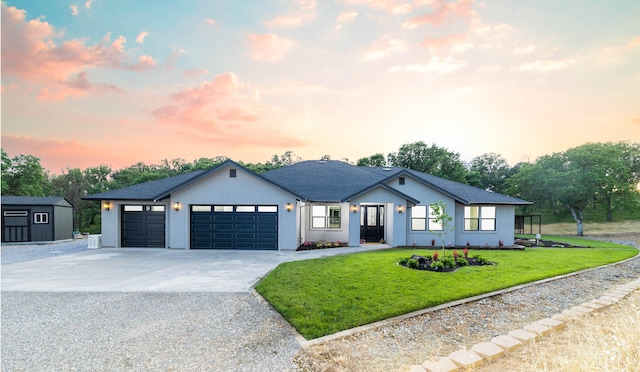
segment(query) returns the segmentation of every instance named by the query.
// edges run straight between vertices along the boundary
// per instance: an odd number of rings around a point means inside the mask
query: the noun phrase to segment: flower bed
[[[327,241],[318,241],[316,242],[306,241],[298,247],[297,251],[309,250],[334,248],[343,247],[347,247],[349,243],[338,241],[333,242]]]

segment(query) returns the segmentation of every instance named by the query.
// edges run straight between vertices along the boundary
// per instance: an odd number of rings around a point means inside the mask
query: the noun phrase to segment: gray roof
[[[463,204],[497,204],[518,205],[531,203],[523,200],[492,192],[409,169],[398,167],[359,167],[340,161],[305,161],[259,174],[254,173],[231,160],[228,160],[217,166],[205,171],[196,171],[159,180],[122,188],[88,196],[83,199],[90,200],[160,200],[170,196],[172,192],[182,188],[230,164],[240,168],[292,194],[301,200],[323,202],[345,202],[376,188],[381,188],[400,196],[415,204],[420,201],[385,184],[390,180],[400,176],[407,176],[450,197]]]
[[[43,197],[27,196],[1,196],[0,202],[4,205],[16,205],[25,206],[32,205],[45,206],[43,205],[50,206],[58,205],[61,206],[72,206],[64,197],[48,196]]]

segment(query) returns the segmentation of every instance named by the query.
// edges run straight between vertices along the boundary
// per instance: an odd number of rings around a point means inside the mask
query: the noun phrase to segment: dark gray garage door
[[[165,206],[157,205],[124,205],[122,209],[122,247],[134,247],[165,248]]]
[[[278,250],[278,206],[268,206],[246,205],[241,206],[223,205],[192,205],[191,210],[191,249],[234,249],[257,250]]]

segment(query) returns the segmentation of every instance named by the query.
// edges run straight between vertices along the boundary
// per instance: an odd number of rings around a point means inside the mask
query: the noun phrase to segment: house
[[[64,197],[41,197],[19,196],[2,196],[1,200],[2,222],[2,243],[41,242],[48,242],[73,239],[73,207]]]
[[[363,242],[385,242],[392,246],[431,245],[431,239],[438,239],[437,229],[442,229],[430,212],[429,204],[439,201],[446,203],[448,214],[453,217],[455,229],[446,236],[447,244],[497,245],[501,239],[506,246],[514,243],[514,206],[532,203],[523,200],[491,192],[412,170],[398,167],[357,167],[341,161],[306,161],[260,174],[257,174],[230,160],[213,168],[91,195],[84,199],[102,201],[102,247],[146,247],[192,249],[234,249],[295,250],[305,241],[345,242],[352,246],[358,246]]]

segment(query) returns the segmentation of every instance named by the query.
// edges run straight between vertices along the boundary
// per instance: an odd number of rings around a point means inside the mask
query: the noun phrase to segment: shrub
[[[435,245],[435,239],[432,239],[431,242],[431,246],[434,247]]]
[[[486,265],[490,264],[490,261],[489,261],[483,257],[478,256],[476,259],[477,259],[478,263],[482,265]]]
[[[406,267],[413,269],[418,269],[419,267],[419,262],[417,260],[413,259],[408,259]]]
[[[467,247],[470,247],[470,241],[468,240],[466,244]]]
[[[457,261],[459,257],[459,253],[456,251],[454,251],[453,254],[454,261]]]
[[[407,262],[411,259],[409,258],[402,258],[399,262],[400,265],[406,266]]]
[[[434,271],[439,271],[443,269],[444,268],[444,264],[442,262],[438,261],[435,261],[430,264],[431,269],[436,270]]]
[[[455,268],[456,266],[456,264],[453,258],[451,257],[444,257],[440,262],[447,268]]]
[[[439,254],[437,251],[433,253],[433,259],[434,263],[436,261],[438,261]]]
[[[457,264],[462,267],[463,266],[468,266],[468,262],[465,258],[461,257],[457,260]]]
[[[503,248],[504,244],[503,240],[499,240],[499,241],[498,243],[501,248],[502,246]]]
[[[463,251],[464,258],[467,259],[468,257],[468,249],[466,248],[464,248]]]

